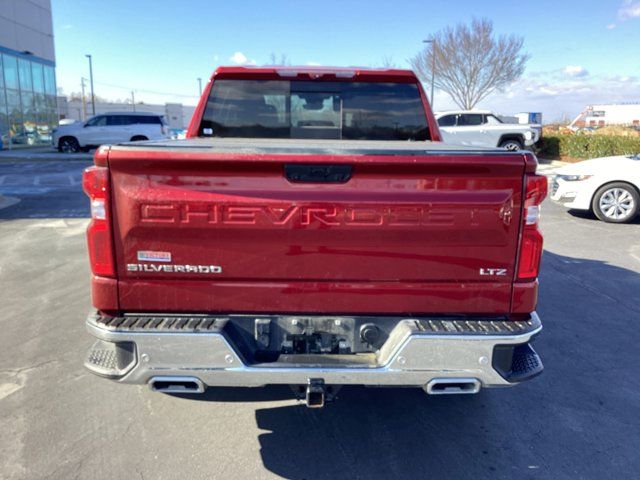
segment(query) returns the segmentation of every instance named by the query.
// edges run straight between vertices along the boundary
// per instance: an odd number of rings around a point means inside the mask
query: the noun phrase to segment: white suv
[[[60,126],[53,130],[52,143],[61,152],[76,152],[105,144],[109,144],[134,141],[161,139],[168,138],[168,131],[164,123],[163,116],[151,113],[131,112],[116,112],[97,115],[84,122],[77,122]]]
[[[509,150],[517,150],[532,146],[538,141],[540,135],[539,130],[532,125],[525,125],[505,123],[490,111],[472,110],[474,111],[456,111],[436,112],[436,118],[445,143],[477,146],[505,148]]]

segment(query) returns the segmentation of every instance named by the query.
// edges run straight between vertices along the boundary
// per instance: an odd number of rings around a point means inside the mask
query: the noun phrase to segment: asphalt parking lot
[[[539,378],[512,389],[483,391],[477,396],[427,397],[421,390],[344,388],[338,401],[321,410],[310,410],[292,399],[288,388],[214,390],[197,400],[151,393],[148,388],[118,385],[92,376],[81,365],[91,338],[84,331],[84,319],[90,307],[84,233],[89,209],[80,188],[81,170],[89,161],[68,161],[0,162],[0,208],[0,233],[0,478],[123,478],[235,478],[340,479],[344,478],[607,479],[640,477],[640,353],[640,220],[630,225],[607,225],[588,215],[571,214],[547,201],[544,205],[542,224],[546,240],[541,278],[539,312],[546,328],[536,344],[547,369]]]

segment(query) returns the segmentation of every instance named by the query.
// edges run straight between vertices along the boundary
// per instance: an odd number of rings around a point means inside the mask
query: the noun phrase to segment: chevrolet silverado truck
[[[472,394],[484,387],[508,387],[538,375],[544,367],[530,342],[542,329],[536,308],[542,239],[538,226],[539,206],[546,194],[547,179],[536,174],[537,160],[531,152],[445,145],[420,83],[411,71],[362,69],[221,67],[212,76],[195,111],[186,139],[126,143],[98,148],[93,165],[85,170],[82,185],[91,202],[91,220],[87,231],[94,311],[87,317],[87,329],[96,339],[85,360],[89,371],[125,384],[147,384],[153,391],[182,394],[202,393],[208,387],[287,385],[310,407],[321,407],[344,385],[421,387],[429,394]]]

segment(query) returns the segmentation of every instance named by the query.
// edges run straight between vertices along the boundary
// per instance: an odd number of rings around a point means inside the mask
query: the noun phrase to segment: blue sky
[[[318,2],[286,1],[224,1],[110,0],[52,0],[58,85],[67,93],[80,91],[80,76],[89,77],[85,52],[94,55],[95,94],[112,99],[129,98],[131,89],[136,92],[136,98],[148,102],[178,101],[187,104],[195,104],[198,93],[197,77],[207,79],[216,66],[243,63],[267,64],[271,54],[286,55],[292,64],[351,65],[378,66],[386,56],[402,68],[408,68],[407,60],[421,48],[421,40],[446,26],[468,21],[473,17],[486,17],[493,21],[496,34],[519,34],[525,38],[525,49],[531,56],[523,78],[503,92],[492,95],[479,106],[507,114],[522,111],[543,111],[546,119],[576,115],[585,104],[612,101],[640,101],[640,0],[537,0],[532,2],[451,0],[395,1],[325,0]],[[445,93],[437,92],[436,110],[455,106]]]

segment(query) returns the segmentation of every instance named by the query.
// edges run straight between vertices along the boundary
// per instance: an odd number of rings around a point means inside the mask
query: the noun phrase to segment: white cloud
[[[585,106],[592,104],[626,102],[640,98],[640,78],[629,76],[597,76],[560,78],[557,72],[549,72],[545,74],[539,73],[534,76],[524,77],[507,88],[505,92],[496,92],[480,103],[479,108],[487,108],[506,115],[529,111],[538,111],[543,113],[544,122],[556,121],[563,117],[574,117],[583,110]],[[443,100],[440,104],[442,109]]]
[[[640,18],[640,0],[624,0],[621,6],[618,11],[618,17],[622,20],[626,20],[634,18]]]
[[[542,112],[544,123],[559,121],[563,119],[570,121],[588,105],[640,101],[640,76],[611,75],[607,76],[569,77],[561,70],[530,73],[508,87],[502,92],[495,92],[478,104],[477,108],[488,109],[502,115],[512,115],[519,112]],[[441,111],[459,108],[445,92],[436,91],[435,100],[435,110]]]
[[[580,78],[585,77],[589,75],[589,73],[585,68],[581,66],[567,65],[563,70],[565,74],[571,77]]]
[[[256,61],[252,59],[253,60],[249,60],[246,56],[246,55],[241,52],[238,51],[233,54],[229,59],[232,63],[239,65],[256,65]]]
[[[611,30],[616,28],[616,24],[615,23],[611,23],[606,26],[607,29]]]

